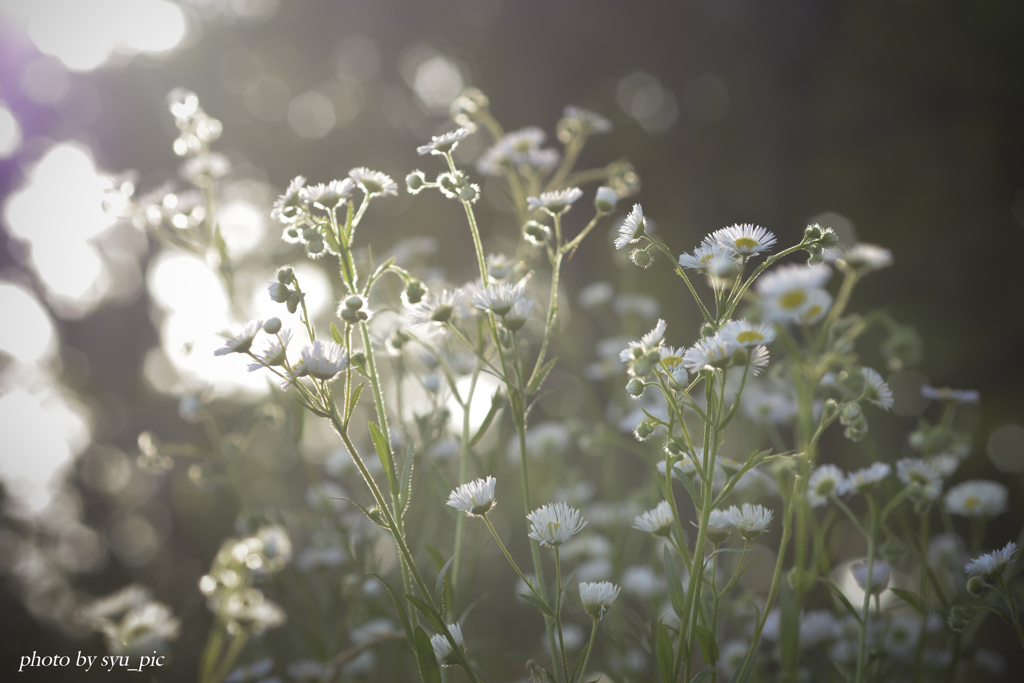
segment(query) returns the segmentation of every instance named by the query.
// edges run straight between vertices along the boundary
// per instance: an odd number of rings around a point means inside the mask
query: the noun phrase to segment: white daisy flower
[[[279,333],[278,338],[272,339],[268,345],[261,354],[256,354],[256,362],[249,364],[248,371],[251,372],[270,366],[277,366],[281,365],[285,362],[287,346],[291,339],[293,332],[289,329],[285,329]]]
[[[829,292],[823,289],[814,289],[807,292],[807,300],[803,309],[799,316],[800,321],[808,325],[812,325],[818,322],[828,311],[832,307],[833,299]]]
[[[737,320],[726,323],[719,332],[725,338],[737,346],[749,348],[768,344],[774,341],[776,334],[774,325],[770,323],[756,323],[744,320]]]
[[[491,311],[497,315],[503,316],[510,312],[515,304],[525,296],[525,288],[521,285],[510,283],[499,283],[489,286],[472,297],[472,304],[477,308]]]
[[[691,373],[697,373],[703,370],[723,367],[729,364],[736,349],[735,345],[719,334],[699,341],[685,352],[682,363]]]
[[[862,370],[866,384],[866,393],[865,398],[870,402],[887,411],[891,409],[894,403],[892,391],[877,371],[867,367],[863,367]]]
[[[830,249],[825,254],[825,260],[850,267],[863,273],[881,269],[892,265],[893,259],[891,251],[876,245],[865,243],[859,243],[845,250]]]
[[[554,547],[564,543],[586,526],[587,522],[581,519],[579,511],[565,503],[553,503],[541,507],[530,513],[527,517],[531,525],[529,537],[548,547]]]
[[[326,184],[322,183],[302,188],[300,192],[302,198],[305,202],[312,203],[326,210],[333,209],[343,204],[346,199],[350,196],[355,187],[355,183],[349,178],[341,180],[335,179]]]
[[[822,288],[831,276],[831,269],[824,265],[807,266],[792,264],[775,269],[759,278],[756,289],[762,300],[765,318],[772,321],[786,322],[799,320],[812,302],[812,292]]]
[[[317,339],[311,346],[304,347],[300,352],[301,358],[300,362],[304,373],[317,379],[330,380],[348,366],[348,355],[344,348],[332,341],[325,342]]]
[[[431,644],[436,658],[439,664],[444,667],[449,667],[458,663],[458,658],[445,634],[440,633],[431,636]],[[448,626],[448,629],[452,637],[460,649],[465,650],[465,645],[463,636],[460,625],[456,623]]]
[[[772,519],[773,512],[761,505],[745,503],[739,508],[732,506],[728,509],[728,513],[736,529],[745,539],[750,540],[757,537],[767,529]]]
[[[930,464],[943,478],[947,478],[953,475],[958,468],[961,462],[961,458],[952,454],[941,454],[931,457]]]
[[[992,517],[1000,514],[1005,511],[1008,499],[1008,489],[1000,483],[984,480],[970,480],[959,484],[948,491],[945,497],[946,508],[950,513],[970,517],[979,516]]]
[[[522,298],[517,301],[503,318],[503,322],[506,328],[514,332],[520,330],[528,320],[535,306],[535,302],[526,298]]]
[[[769,363],[770,358],[768,349],[764,346],[757,346],[749,353],[748,363],[752,375],[756,377]]]
[[[876,462],[869,467],[858,470],[847,475],[842,488],[844,492],[855,492],[866,493],[873,489],[891,473],[891,467],[885,463]]]
[[[425,145],[417,147],[417,151],[419,155],[432,154],[443,155],[452,151],[457,147],[458,143],[469,135],[470,131],[466,128],[462,127],[454,131],[448,132],[438,136],[432,136],[431,142]]]
[[[872,594],[879,594],[887,588],[890,580],[891,572],[891,568],[889,564],[881,560],[875,560],[871,567],[871,576],[870,589],[867,588],[868,576],[868,567],[867,562],[862,560],[853,564],[850,568],[855,580],[862,590],[867,590]]]
[[[607,580],[600,582],[579,583],[580,598],[586,612],[595,619],[600,620],[607,609],[615,600],[621,589]]]
[[[735,526],[734,518],[730,510],[715,509],[711,511],[707,527],[707,537],[713,544],[718,545],[726,540]]]
[[[630,371],[638,375],[646,375],[654,366],[639,368],[634,366],[635,362],[642,360],[653,351],[658,351],[660,359],[660,351],[667,325],[663,319],[658,319],[655,327],[638,341],[630,341],[627,347],[619,353],[619,358],[622,362],[631,364]]]
[[[944,400],[964,404],[975,404],[979,402],[980,398],[979,392],[975,390],[954,389],[946,387],[942,388],[937,388],[927,385],[922,385],[921,389],[921,393],[924,398],[931,400]]]
[[[686,368],[683,366],[682,361],[685,350],[670,346],[662,346],[659,350],[661,366],[679,385],[684,386],[688,383],[688,374]]]
[[[496,503],[495,498],[495,490],[496,480],[493,476],[489,476],[485,479],[479,479],[462,485],[452,491],[447,502],[449,506],[465,512],[466,516],[479,516],[483,515],[492,509]]]
[[[1011,541],[1003,548],[983,555],[967,563],[964,570],[968,576],[978,575],[987,578],[998,576],[1008,564],[1013,561],[1012,557],[1017,550],[1016,544]]]
[[[500,176],[504,173],[506,166],[536,165],[536,156],[546,138],[546,133],[538,127],[531,127],[508,133],[485,152],[477,162],[477,170],[484,175]]]
[[[897,477],[906,485],[917,484],[921,487],[923,497],[927,500],[935,500],[939,497],[942,487],[942,478],[939,472],[927,462],[919,458],[903,458],[897,462]]]
[[[578,187],[574,187],[563,190],[544,192],[538,197],[532,196],[527,198],[527,202],[530,208],[539,208],[554,216],[558,215],[568,210],[574,202],[583,196],[583,192]]]
[[[604,117],[592,111],[571,105],[565,107],[563,111],[563,118],[575,120],[588,134],[603,134],[612,131],[612,125],[610,121]]]
[[[845,491],[844,485],[846,480],[846,474],[837,466],[830,464],[824,464],[815,469],[808,481],[807,497],[811,507],[820,507],[827,503],[831,495],[842,495]]]
[[[718,243],[742,255],[753,255],[770,249],[776,244],[776,238],[772,233],[764,228],[750,224],[736,224],[736,225],[718,230],[707,237],[704,242],[709,244]]]
[[[630,244],[638,242],[645,234],[646,220],[641,205],[637,203],[618,228],[619,235],[614,241],[615,249],[621,249]]]
[[[597,189],[595,196],[595,209],[603,213],[610,213],[616,209],[618,198],[618,194],[611,188],[607,186],[602,186]]]
[[[244,353],[248,352],[256,336],[261,329],[263,324],[262,319],[248,322],[237,335],[227,338],[223,347],[214,352],[214,356],[222,356],[231,353]]]
[[[389,196],[397,196],[398,192],[397,184],[386,174],[363,167],[357,167],[349,171],[349,176],[360,188],[364,192],[367,197]]]
[[[671,532],[674,521],[672,510],[668,501],[663,501],[655,508],[645,512],[635,518],[632,528],[659,536],[668,536]]]
[[[682,254],[678,260],[680,265],[684,268],[705,272],[719,272],[721,268],[711,268],[716,261],[731,264],[735,263],[734,252],[721,244],[715,243],[705,243],[697,247],[692,254]]]
[[[301,175],[294,178],[287,188],[284,194],[279,197],[274,203],[271,212],[271,217],[286,224],[291,223],[301,212],[301,208],[304,202],[302,195],[302,190],[307,180]]]
[[[410,323],[414,325],[423,325],[431,322],[442,324],[451,320],[459,305],[461,296],[461,290],[444,290],[422,301],[411,309],[409,313]]]

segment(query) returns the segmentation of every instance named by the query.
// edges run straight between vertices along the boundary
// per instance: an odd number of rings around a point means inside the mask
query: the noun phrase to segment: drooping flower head
[[[457,147],[458,143],[469,135],[470,131],[464,127],[459,128],[459,129],[445,133],[439,136],[433,136],[430,143],[418,147],[417,151],[419,155],[431,154],[442,155],[449,153]]]
[[[870,466],[856,471],[849,474],[844,482],[843,486],[844,492],[855,492],[866,493],[872,490],[891,473],[891,468],[888,464],[876,462]]]
[[[745,539],[749,540],[755,538],[768,529],[774,513],[762,505],[745,503],[740,507],[733,506],[729,508],[728,512],[735,528]]]
[[[432,636],[430,641],[436,658],[439,664],[444,667],[449,667],[458,663],[458,659],[456,654],[447,638],[443,632]],[[463,636],[460,625],[456,623],[448,626],[448,629],[459,648],[465,651],[465,645]]]
[[[840,495],[844,493],[844,483],[847,475],[837,466],[830,464],[825,464],[818,467],[811,475],[808,481],[807,497],[811,507],[819,507],[825,505],[831,495]]]
[[[865,382],[865,398],[870,402],[885,410],[890,410],[894,403],[894,398],[891,390],[878,372],[871,368],[863,366],[862,370]]]
[[[493,476],[489,476],[485,479],[479,479],[462,485],[451,492],[447,505],[462,511],[468,516],[482,516],[492,509],[496,503],[495,498],[495,490],[496,480]]]
[[[491,311],[496,315],[503,316],[510,312],[514,305],[525,296],[525,290],[522,285],[511,283],[497,283],[478,292],[472,299],[472,304],[477,308]]]
[[[307,178],[301,175],[294,178],[289,185],[284,193],[275,201],[271,211],[271,217],[284,223],[288,224],[300,216],[304,200],[302,196],[302,192]]]
[[[616,599],[620,591],[619,587],[607,581],[600,582],[585,582],[579,584],[580,598],[586,612],[594,619],[601,620],[605,611]]]
[[[707,527],[707,538],[714,544],[720,544],[726,540],[735,526],[733,515],[730,510],[715,509],[711,511]]]
[[[983,555],[967,563],[964,570],[968,576],[976,575],[986,578],[998,576],[1013,559],[1013,555],[1017,552],[1017,545],[1011,541],[1003,548]]]
[[[244,353],[248,352],[256,336],[263,326],[263,320],[256,320],[247,323],[239,333],[226,339],[224,346],[214,352],[214,356],[222,356],[231,353]]]
[[[659,536],[668,536],[671,532],[674,521],[672,510],[668,501],[662,501],[654,509],[647,511],[636,517],[632,525],[632,528]]]
[[[312,346],[306,346],[300,351],[301,358],[295,369],[301,364],[301,370],[306,374],[317,379],[330,380],[348,366],[348,355],[344,348],[332,341],[317,340],[313,342]]]
[[[637,202],[618,229],[619,235],[614,241],[616,249],[621,249],[630,244],[638,242],[645,234],[646,220],[641,205]]]
[[[855,580],[861,588],[872,594],[878,594],[885,590],[888,586],[891,573],[891,568],[889,564],[881,560],[875,560],[871,566],[870,589],[867,588],[868,580],[868,566],[867,562],[862,560],[853,564],[850,568]]]
[[[539,197],[535,196],[528,197],[527,201],[530,208],[539,208],[553,216],[559,215],[570,209],[572,204],[582,197],[583,193],[579,188],[574,187],[563,190],[551,191],[542,193]]]
[[[587,522],[581,519],[579,511],[565,503],[560,502],[546,505],[533,511],[527,516],[531,526],[529,537],[548,547],[554,547],[563,544],[586,526]]]
[[[444,290],[422,301],[411,309],[409,316],[410,322],[415,325],[421,325],[433,322],[434,323],[443,324],[451,320],[458,307],[461,295],[461,290]]]
[[[354,182],[364,193],[368,197],[389,196],[397,196],[398,192],[397,184],[386,174],[363,167],[357,167],[349,171],[349,176]]]

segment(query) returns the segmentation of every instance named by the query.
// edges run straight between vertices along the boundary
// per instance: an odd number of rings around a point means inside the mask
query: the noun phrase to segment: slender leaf
[[[371,521],[383,528],[390,530],[388,526],[381,522],[379,514],[375,515],[369,510],[355,501],[348,498],[340,497],[336,497],[339,499],[344,500],[354,505]]]
[[[754,669],[753,663],[751,666],[747,667],[745,672],[742,676],[740,675],[743,670],[743,667],[738,668],[730,679],[730,683],[746,683]],[[754,658],[760,646],[760,643],[763,637],[763,632],[753,644],[752,643],[751,649],[748,653],[748,657]],[[760,620],[760,614],[757,619]]]
[[[348,413],[350,414],[357,404],[361,394],[365,386],[365,383],[359,383],[354,390],[351,397],[348,408]]]
[[[557,357],[551,359],[546,363],[531,377],[526,390],[527,395],[534,393],[539,389],[554,366],[558,359]]]
[[[695,635],[701,650],[702,655],[706,663],[713,665],[718,661],[718,649],[713,635],[707,627],[697,623],[695,631]]]
[[[454,554],[445,564],[439,572],[435,585],[435,602],[443,612],[444,608],[444,593],[445,577],[455,558],[454,559]]]
[[[556,616],[553,610],[542,601],[533,595],[524,593],[520,593],[519,595],[535,606],[544,614],[552,619],[556,619]]]
[[[585,672],[580,671],[590,644],[589,642],[583,646],[578,656],[569,679],[570,683],[576,680],[578,675],[582,678]]]
[[[684,487],[689,494],[697,510],[701,510],[701,498],[694,484],[693,480],[685,474],[679,478]]]
[[[336,343],[340,346],[344,347],[344,339],[342,335],[336,325],[332,322],[330,325],[330,330],[332,337]]]
[[[429,544],[424,544],[424,548],[425,546],[439,572],[446,562],[443,554],[435,547]]]
[[[850,602],[843,592],[835,584],[828,580],[823,578],[818,579],[825,584],[833,594],[835,596],[840,600],[849,613],[853,615],[857,619],[858,623],[861,621],[861,616]]]
[[[401,501],[401,512],[403,516],[408,508],[411,500],[412,488],[412,479],[414,459],[414,453],[413,446],[410,444],[403,466],[403,470],[400,483]]]
[[[481,425],[478,429],[476,434],[472,437],[469,443],[469,448],[473,448],[481,439],[489,427],[497,413],[505,401],[501,393],[496,391],[491,400],[491,406]]]
[[[701,683],[709,678],[713,678],[716,672],[716,668],[713,667],[700,672],[692,679],[691,678],[691,683]]]
[[[380,265],[370,277],[365,285],[368,291],[374,282],[382,275],[384,271],[392,265],[396,257],[392,257]]]
[[[368,422],[368,426],[373,444],[387,476],[391,492],[397,498],[399,493],[394,464],[393,456],[387,445],[387,441],[379,426],[373,422]]]
[[[892,592],[898,596],[902,600],[912,607],[923,616],[927,616],[927,608],[922,598],[917,594],[907,590],[896,588],[891,588]]]
[[[668,630],[664,623],[659,620],[657,628],[657,657],[663,683],[672,683],[677,679],[674,669],[674,654],[672,650],[671,641]]]
[[[442,681],[440,670],[430,640],[430,638],[421,626],[417,625],[415,629],[415,648],[421,676],[424,683],[441,683]]]
[[[445,629],[443,621],[440,615],[435,608],[419,598],[411,594],[406,594],[406,598],[418,609],[437,632],[442,633]]]
[[[387,581],[385,581],[378,573],[370,572],[370,574],[379,580],[386,588],[391,596],[401,621],[407,637],[408,642],[413,643],[414,637],[409,620],[402,602],[399,596],[390,585]]]
[[[666,575],[671,603],[674,611],[681,620],[685,618],[684,614],[685,596],[680,575],[670,552],[668,544],[663,549],[663,559]]]

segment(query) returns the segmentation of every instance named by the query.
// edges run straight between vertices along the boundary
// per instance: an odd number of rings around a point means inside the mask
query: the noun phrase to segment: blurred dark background
[[[553,137],[555,123],[567,103],[594,109],[617,124],[612,134],[593,138],[583,159],[597,165],[625,156],[641,174],[643,210],[658,224],[658,235],[677,253],[691,250],[705,233],[740,221],[764,225],[786,244],[798,240],[805,225],[814,221],[892,250],[896,265],[865,280],[853,305],[862,311],[879,306],[919,331],[925,351],[909,382],[978,389],[981,408],[969,416],[976,435],[974,456],[958,476],[994,477],[1010,486],[1014,508],[991,532],[993,540],[1015,537],[1021,523],[1021,483],[998,471],[986,457],[988,436],[996,427],[1024,422],[1023,287],[1019,264],[1024,235],[1024,4],[939,1],[842,2],[830,0],[648,2],[499,0],[341,2],[305,0],[260,3],[248,17],[227,11],[231,2],[182,2],[190,23],[183,43],[167,55],[123,57],[94,70],[65,72],[65,93],[55,101],[27,95],[25,70],[40,55],[16,20],[0,26],[0,97],[20,123],[22,146],[0,162],[0,197],[21,188],[28,170],[54,142],[81,141],[104,173],[138,168],[143,192],[158,185],[178,165],[170,144],[176,133],[164,99],[174,86],[195,90],[205,111],[224,122],[225,133],[215,146],[280,192],[297,173],[319,182],[342,176],[353,166],[376,167],[398,179],[429,162],[415,157],[414,146],[450,127],[443,102],[431,109],[430,96],[452,84],[443,65],[455,65],[464,85],[481,88],[506,130],[539,124]],[[61,378],[93,411],[92,439],[137,454],[136,435],[147,428],[186,441],[196,430],[177,416],[177,400],[154,391],[142,379],[143,358],[157,340],[147,292],[136,283],[132,295],[70,315],[50,304],[62,344]],[[231,529],[231,512],[209,508],[202,519],[176,522],[168,544],[180,544],[181,567],[124,567],[115,559],[80,582],[96,595],[138,578],[167,591],[178,575],[184,591]],[[0,658],[4,668],[25,652],[100,651],[100,641],[69,640],[28,614],[12,581],[0,580]],[[386,248],[414,231],[462,241],[462,226],[428,200],[414,217],[404,196],[376,218],[374,244]],[[636,290],[658,296],[665,318],[694,327],[692,304],[664,265],[631,277]],[[613,269],[609,240],[602,231],[583,245],[564,273],[570,295]],[[26,262],[26,245],[3,225],[0,274],[47,299],[46,287]],[[299,108],[289,115],[289,100],[317,88],[333,103],[333,126]],[[899,444],[920,407],[877,421],[878,441]],[[485,243],[515,239],[514,217],[498,212],[483,225]],[[0,459],[32,455],[0,438]],[[186,627],[179,647],[198,648],[203,636]],[[416,71],[438,54],[440,75]],[[17,18],[19,0],[0,5]],[[52,203],[61,206],[61,187],[53,187]],[[104,514],[85,505],[85,519]]]

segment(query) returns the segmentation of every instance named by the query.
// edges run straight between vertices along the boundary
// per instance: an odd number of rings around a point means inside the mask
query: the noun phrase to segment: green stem
[[[1024,632],[1021,627],[1016,601],[1005,582],[1001,574],[996,578],[1005,598],[1011,615],[1013,625],[1020,643],[1024,648]]]
[[[597,618],[593,618],[593,623],[591,635],[588,644],[582,667],[580,671],[578,680],[582,683],[585,679],[585,675],[592,652],[598,629],[599,621]]]
[[[868,524],[868,553],[860,629],[858,651],[855,678],[855,683],[864,683],[866,672],[866,650],[869,609],[872,592],[872,577],[875,554],[875,529],[877,513],[873,497],[869,497],[870,510]]]
[[[558,642],[564,683],[570,683],[567,660],[565,650],[563,633],[562,629],[561,612],[562,586],[559,547],[556,545],[554,549],[555,554],[556,574],[556,604],[555,611],[558,636]]]

